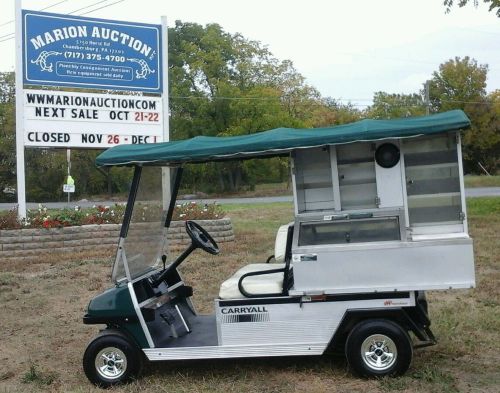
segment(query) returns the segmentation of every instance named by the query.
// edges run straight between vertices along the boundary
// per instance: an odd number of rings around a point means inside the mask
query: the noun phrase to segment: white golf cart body
[[[200,315],[196,312],[185,284],[176,269],[153,290],[146,288],[161,271],[161,255],[165,252],[166,230],[154,241],[161,246],[152,252],[149,242],[145,247],[127,247],[128,224],[124,224],[114,269],[115,280],[128,286],[135,311],[148,345],[140,345],[149,360],[197,359],[303,355],[321,355],[338,343],[343,344],[354,323],[365,318],[387,318],[399,321],[407,331],[413,331],[423,346],[435,343],[429,328],[424,291],[474,287],[475,283],[472,241],[468,234],[459,130],[469,127],[469,121],[461,110],[420,118],[354,124],[360,129],[359,135],[348,139],[334,139],[299,145],[285,141],[278,147],[263,148],[256,143],[202,156],[194,146],[191,154],[177,152],[176,142],[142,146],[120,146],[105,153],[97,160],[100,165],[133,165],[139,168],[154,165],[182,166],[184,162],[202,162],[289,154],[291,161],[295,217],[292,223],[276,223],[277,235],[274,264],[255,261],[221,278],[221,290],[214,302],[214,315]],[[381,145],[389,145],[389,161],[397,155],[396,160],[388,164],[374,156],[385,152]],[[154,268],[141,272],[133,266],[134,260],[145,260]],[[209,141],[224,142],[225,138],[205,138]],[[395,130],[389,137],[384,133],[385,128]],[[342,126],[330,128],[342,134]],[[268,269],[281,271],[263,274]]]

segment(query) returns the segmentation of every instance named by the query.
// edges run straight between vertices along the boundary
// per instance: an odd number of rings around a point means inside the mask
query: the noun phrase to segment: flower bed
[[[16,208],[4,213],[0,213],[0,230],[5,229],[40,228],[57,228],[98,224],[121,224],[125,210],[125,204],[116,204],[113,206],[108,206],[98,205],[91,208],[82,208],[76,205],[74,208],[54,209],[49,209],[40,204],[37,210],[28,210],[26,220],[18,220],[18,213]],[[205,220],[218,219],[224,217],[224,212],[220,206],[215,204],[205,205],[198,204],[194,202],[177,204],[174,210],[172,219],[175,221],[196,220]],[[162,217],[162,207],[154,204],[139,203],[134,207],[133,218],[134,221],[147,221],[145,222],[157,221],[159,217]]]
[[[99,252],[104,256],[111,256],[116,249],[122,220],[125,210],[125,204],[116,204],[112,206],[95,206],[91,208],[83,209],[77,206],[73,209],[48,209],[40,204],[38,209],[29,211],[27,219],[19,221],[16,209],[0,214],[0,259],[25,258],[46,253],[85,251]],[[224,217],[224,213],[219,205],[201,205],[193,202],[178,205],[174,208],[173,220],[168,231],[169,243],[173,248],[178,248],[191,242],[184,229],[184,221],[189,220],[196,220],[209,231],[217,242],[234,241],[234,235],[230,219]],[[132,221],[136,223],[145,222],[144,233],[148,238],[148,231],[157,232],[158,228],[153,223],[157,223],[163,215],[162,207],[153,204],[143,203],[137,203],[134,209]]]

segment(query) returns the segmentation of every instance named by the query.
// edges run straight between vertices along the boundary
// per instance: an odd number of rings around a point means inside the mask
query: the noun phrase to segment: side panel
[[[216,301],[216,314],[222,341],[220,346],[143,349],[149,360],[207,359],[214,358],[239,358],[258,357],[320,355],[325,352],[339,324],[347,310],[374,308],[393,309],[415,306],[415,296],[411,293],[393,299],[390,294],[379,294],[375,300],[365,296],[360,300],[336,300],[311,302],[299,302],[300,298],[292,299],[297,301],[293,303],[272,304],[275,299],[256,299],[240,301]],[[225,305],[229,303],[236,305]]]
[[[380,299],[369,299],[346,301],[338,300],[307,302],[301,302],[282,304],[272,304],[253,305],[249,303],[242,305],[215,307],[217,320],[220,324],[221,345],[228,345],[289,344],[327,344],[332,336],[347,309],[382,307],[391,296],[387,294],[388,298]],[[413,299],[411,295],[409,297],[397,300],[408,306],[412,305]]]
[[[330,303],[323,302],[319,303],[270,304],[255,307],[247,306],[224,307],[217,309],[217,320],[220,321],[221,345],[244,345],[304,343],[310,344],[317,343],[326,343],[339,323],[345,311],[344,305],[339,303]]]
[[[468,238],[412,242],[392,242],[364,244],[351,244],[344,246],[334,246],[296,247],[293,251],[294,286],[289,293],[297,295],[313,292],[336,293],[400,291],[463,288],[469,288],[475,286],[475,279],[472,240]],[[312,255],[318,256],[316,261],[301,261],[301,255]]]

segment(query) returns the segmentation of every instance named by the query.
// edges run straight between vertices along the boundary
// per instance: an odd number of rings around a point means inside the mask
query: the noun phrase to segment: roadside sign
[[[23,10],[22,14],[24,79],[24,83],[30,85],[41,85],[153,92],[162,93],[162,80],[161,25],[125,22]]]
[[[68,193],[74,193],[75,191],[75,185],[73,184],[64,184],[63,187],[63,192]]]
[[[154,143],[163,142],[163,107],[161,97],[154,97],[93,93],[79,93],[44,90],[24,90],[24,142],[26,146],[39,147],[57,147],[106,148],[121,144],[131,144]]]
[[[166,17],[162,16],[160,25],[82,17],[26,10],[21,8],[22,0],[15,0],[16,74],[16,153],[18,213],[21,218],[26,217],[25,147],[84,148],[108,148],[119,144],[164,142],[169,140],[168,93],[168,29]],[[33,90],[33,86],[74,88],[77,92]],[[163,174],[164,193],[169,196],[169,171]],[[75,185],[66,184],[63,188],[69,197]],[[130,95],[112,94],[115,90],[131,91]],[[83,89],[98,89],[100,93],[91,94]],[[68,176],[70,167],[68,151]],[[140,93],[151,93],[146,97]]]

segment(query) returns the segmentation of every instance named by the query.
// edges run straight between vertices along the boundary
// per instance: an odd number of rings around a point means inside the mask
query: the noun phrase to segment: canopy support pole
[[[140,177],[141,177],[142,167],[138,166],[135,166],[135,170],[129,194],[125,211],[123,221],[120,232],[120,238],[126,238],[128,230],[132,215],[132,213],[139,185]]]
[[[164,227],[169,228],[172,220],[173,212],[176,203],[178,192],[179,190],[182,177],[183,169],[182,167],[178,167],[175,173],[175,178],[173,188],[166,218]]]

